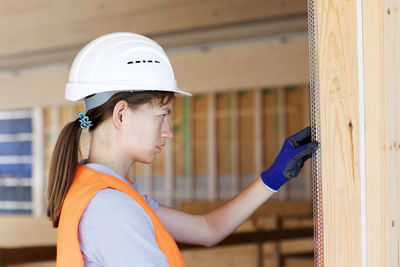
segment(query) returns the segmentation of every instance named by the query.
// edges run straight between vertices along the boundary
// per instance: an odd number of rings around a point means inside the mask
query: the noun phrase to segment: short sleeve
[[[142,194],[140,190],[137,185],[133,184],[135,185],[132,185],[132,186],[146,201],[154,211],[156,211],[159,205],[159,203],[147,195],[146,194]]]
[[[122,267],[129,266],[142,266],[147,267],[158,266],[169,266],[165,254],[160,250],[156,241],[154,229],[151,220],[140,205],[129,196],[119,191],[109,188],[98,191],[88,205],[81,218],[79,226],[79,241],[85,264],[86,267],[103,266],[118,266]]]

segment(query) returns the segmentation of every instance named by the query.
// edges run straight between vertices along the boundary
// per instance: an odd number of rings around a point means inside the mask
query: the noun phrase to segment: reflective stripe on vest
[[[112,188],[122,192],[128,195],[138,203],[144,210],[151,220],[153,225],[156,241],[161,251],[166,255],[168,262],[171,267],[183,267],[185,266],[180,252],[174,240],[167,231],[154,211],[140,194],[132,187],[120,179],[104,173],[96,171],[83,165],[79,165],[70,188],[63,203],[58,229],[57,248],[57,267],[84,267],[83,259],[79,244],[78,233],[79,222],[82,214],[93,196],[100,190],[106,188]]]

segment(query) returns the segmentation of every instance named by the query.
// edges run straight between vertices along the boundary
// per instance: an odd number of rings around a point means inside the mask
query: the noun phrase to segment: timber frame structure
[[[392,0],[370,1],[366,0],[338,1],[315,0],[317,40],[320,120],[323,223],[323,266],[399,266],[400,244],[399,220],[400,216],[399,202],[400,184],[400,104],[400,16],[399,12],[400,1]]]
[[[0,79],[1,89],[0,106],[2,110],[41,107],[49,105],[68,105],[64,98],[64,85],[67,80],[70,65],[79,48],[94,38],[106,33],[118,31],[138,32],[154,39],[167,49],[179,86],[195,94],[210,94],[210,103],[214,103],[213,93],[266,87],[281,88],[288,85],[303,85],[309,83],[308,62],[307,23],[307,0],[223,0],[219,1],[151,0],[82,1],[78,0],[51,1],[47,0],[27,1],[3,0],[0,4],[0,30],[2,34],[0,45]],[[400,58],[400,0],[314,0],[316,16],[319,89],[323,220],[323,264],[329,266],[400,266],[400,211],[399,207],[400,181]],[[210,170],[210,176],[215,176],[215,170]],[[147,175],[151,176],[151,170],[146,169]]]

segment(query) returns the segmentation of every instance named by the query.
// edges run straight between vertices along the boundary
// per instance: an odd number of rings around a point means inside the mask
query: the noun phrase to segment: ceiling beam
[[[187,1],[183,0],[117,0],[113,1],[101,0],[69,0],[51,1],[47,0],[25,1],[3,0],[0,4],[0,31],[2,35],[0,46],[0,61],[10,61],[14,58],[29,56],[33,54],[42,55],[48,53],[47,59],[51,60],[52,54],[57,53],[68,58],[89,41],[97,37],[110,32],[123,31],[135,32],[165,40],[165,36],[172,35],[179,35],[194,31],[197,39],[201,37],[203,30],[214,32],[214,28],[228,27],[232,25],[241,25],[242,29],[246,30],[246,24],[257,24],[261,27],[264,22],[279,18],[305,15],[307,7],[306,0],[218,0]]]
[[[255,38],[261,38],[281,36],[298,33],[307,33],[307,17],[304,13],[303,15],[282,18],[229,25],[219,26],[190,31],[178,32],[167,34],[158,34],[150,37],[160,44],[165,50],[194,46],[209,46],[210,44],[231,41],[238,41]],[[66,47],[22,54],[0,57],[0,71],[11,70],[16,70],[49,64],[64,62],[72,62],[75,56],[82,47]]]
[[[203,93],[213,91],[239,90],[260,87],[271,87],[295,84],[308,84],[308,44],[306,36],[294,38],[271,40],[258,39],[245,42],[235,42],[211,46],[193,47],[181,50],[168,51],[168,54],[172,64],[179,87],[193,93]],[[70,64],[63,64],[59,63],[41,67],[29,68],[16,71],[4,71],[0,73],[1,94],[0,101],[0,109],[12,109],[65,104],[64,95],[64,87],[68,79]]]

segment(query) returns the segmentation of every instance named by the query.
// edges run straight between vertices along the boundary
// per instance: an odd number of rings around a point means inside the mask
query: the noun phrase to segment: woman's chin
[[[155,157],[155,153],[153,156],[150,156],[147,158],[136,159],[135,162],[138,162],[144,164],[152,164],[154,162],[156,155]]]

